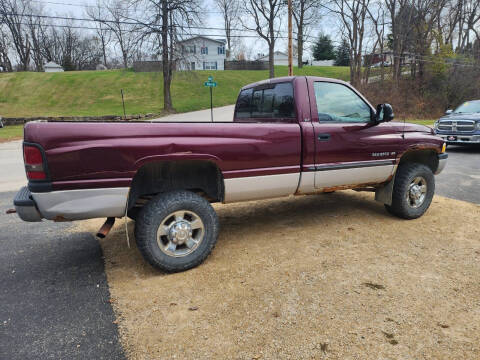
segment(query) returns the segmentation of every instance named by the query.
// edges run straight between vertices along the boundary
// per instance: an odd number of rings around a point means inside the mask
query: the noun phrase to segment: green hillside
[[[137,114],[158,113],[162,111],[162,73],[138,73],[128,70],[115,70],[113,71],[91,71],[56,73],[41,73],[29,72],[0,74],[0,116],[9,117],[58,116],[85,116],[118,115],[123,114],[120,90],[124,89],[127,114]],[[172,83],[173,101],[176,111],[185,112],[208,108],[210,106],[209,91],[202,85],[210,74],[219,85],[214,90],[214,106],[222,106],[234,103],[241,87],[246,84],[268,78],[268,71],[195,71],[193,72],[176,72]],[[337,78],[345,80],[349,79],[349,67],[306,67],[302,69],[294,69],[295,75],[310,75]],[[286,76],[287,66],[276,66],[276,76]]]

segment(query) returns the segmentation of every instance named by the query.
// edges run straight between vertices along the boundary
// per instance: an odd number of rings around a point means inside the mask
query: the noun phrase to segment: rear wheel
[[[210,253],[214,247],[217,240],[219,227],[217,215],[209,202],[200,196],[190,191],[175,191],[157,195],[146,204],[140,211],[137,217],[135,227],[135,235],[138,248],[146,260],[154,267],[169,272],[175,272],[187,270],[200,264]]]
[[[434,176],[430,168],[425,165],[417,163],[406,163],[400,165],[396,174],[392,197],[392,206],[385,205],[386,209],[391,213],[399,217],[406,219],[414,219],[420,217],[426,212],[430,205],[435,191],[435,183]]]

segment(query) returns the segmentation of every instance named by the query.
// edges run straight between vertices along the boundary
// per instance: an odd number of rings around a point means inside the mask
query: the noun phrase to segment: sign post
[[[205,87],[209,87],[210,91],[210,96],[211,114],[211,120],[213,123],[213,97],[212,88],[217,86],[217,83],[213,81],[213,77],[209,75],[208,80],[208,81],[204,83],[204,84]]]

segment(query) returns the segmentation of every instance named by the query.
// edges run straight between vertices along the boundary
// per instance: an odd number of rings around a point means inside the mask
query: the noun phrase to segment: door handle
[[[330,134],[319,134],[318,136],[318,140],[321,141],[326,141],[330,140]]]

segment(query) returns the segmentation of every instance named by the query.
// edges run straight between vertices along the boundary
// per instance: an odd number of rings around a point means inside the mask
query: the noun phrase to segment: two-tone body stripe
[[[324,164],[318,165],[310,165],[306,168],[310,171],[324,171],[333,170],[350,169],[357,168],[370,167],[390,165],[394,165],[396,161],[395,159],[390,159],[386,160],[377,160],[363,161],[343,163]]]

